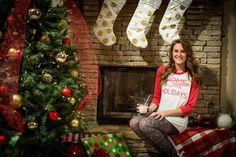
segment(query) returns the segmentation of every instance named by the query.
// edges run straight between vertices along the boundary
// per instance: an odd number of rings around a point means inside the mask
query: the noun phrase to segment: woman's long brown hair
[[[201,85],[201,79],[200,74],[198,70],[199,67],[198,62],[197,62],[193,52],[192,47],[188,41],[182,39],[178,39],[174,41],[173,41],[171,45],[169,56],[169,64],[167,66],[166,70],[162,73],[161,80],[161,84],[162,84],[166,83],[168,76],[172,73],[176,71],[174,59],[173,61],[173,50],[174,46],[178,43],[182,44],[182,46],[184,50],[187,55],[187,59],[185,65],[186,70],[195,82],[199,85]]]

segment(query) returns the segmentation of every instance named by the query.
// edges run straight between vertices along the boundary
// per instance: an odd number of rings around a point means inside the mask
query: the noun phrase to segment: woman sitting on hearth
[[[186,130],[188,122],[188,116],[193,112],[198,99],[200,88],[201,81],[199,72],[198,71],[198,64],[195,58],[193,53],[192,48],[188,41],[181,39],[176,39],[172,44],[170,49],[169,60],[169,64],[166,66],[160,66],[157,71],[156,78],[154,93],[153,99],[151,104],[149,105],[147,114],[140,114],[133,117],[130,121],[130,126],[135,133],[142,138],[150,142],[153,146],[159,150],[167,156],[172,157],[178,156],[173,146],[167,137],[169,135],[178,134]],[[139,112],[138,108],[140,104],[138,104],[137,109]]]

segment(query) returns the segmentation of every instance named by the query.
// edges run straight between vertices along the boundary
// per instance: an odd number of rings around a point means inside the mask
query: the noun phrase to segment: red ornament
[[[10,48],[8,51],[8,58],[12,60],[18,60],[19,61],[20,60],[22,55],[22,51],[20,50],[18,50],[14,48]]]
[[[0,94],[7,94],[9,90],[9,87],[6,85],[0,85]]]
[[[62,40],[62,44],[67,45],[65,46],[70,46],[71,44],[71,40],[69,38],[65,38]]]
[[[54,121],[55,120],[59,119],[58,118],[58,113],[55,111],[51,111],[53,112],[49,112],[49,119]]]
[[[71,92],[70,88],[66,87],[62,89],[61,92],[63,96],[67,97],[71,96]]]
[[[6,136],[4,135],[0,135],[0,145],[6,145],[8,142],[8,140]]]
[[[15,20],[13,16],[9,16],[7,19],[9,25],[13,25]]]

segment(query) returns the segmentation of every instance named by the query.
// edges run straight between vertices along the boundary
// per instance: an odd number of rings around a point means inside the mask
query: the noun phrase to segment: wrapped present
[[[127,157],[131,157],[131,154],[127,144],[121,133],[104,133],[100,134],[93,135],[95,134],[85,137],[82,138],[82,142],[86,150],[87,155],[90,157],[95,156],[99,157],[103,155],[103,157],[106,156],[114,156]]]

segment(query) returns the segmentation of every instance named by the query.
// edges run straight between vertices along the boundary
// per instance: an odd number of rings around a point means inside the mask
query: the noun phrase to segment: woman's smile
[[[184,50],[184,48],[183,48],[181,43],[177,43],[177,45],[176,43],[173,49],[173,53],[172,51],[173,55],[173,59],[175,63],[176,69],[177,71],[180,70],[184,71],[185,69],[185,63],[187,59],[187,55]]]

